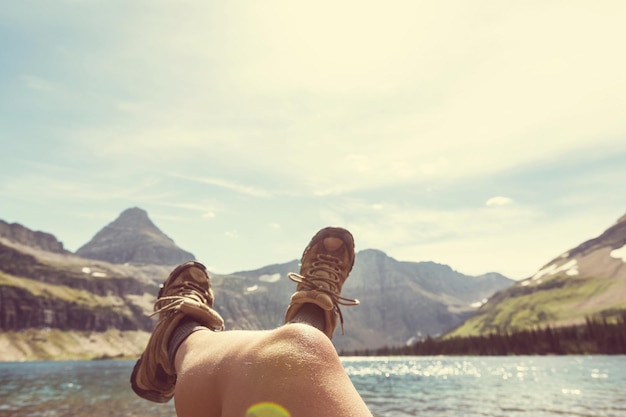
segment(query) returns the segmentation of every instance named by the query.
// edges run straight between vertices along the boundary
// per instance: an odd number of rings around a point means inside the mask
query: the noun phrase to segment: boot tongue
[[[309,271],[309,276],[318,286],[326,289],[333,292],[338,290],[336,281],[337,277],[334,269],[331,264],[325,262],[323,263],[319,263],[313,266]]]

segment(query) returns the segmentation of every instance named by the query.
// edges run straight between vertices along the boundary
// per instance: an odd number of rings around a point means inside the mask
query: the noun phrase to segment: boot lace
[[[169,296],[163,296],[158,298],[154,305],[154,312],[149,316],[151,317],[161,313],[166,313],[175,314],[186,300],[192,299],[202,304],[207,304],[208,299],[204,296],[205,292],[204,290],[192,282],[185,282],[183,287],[178,294]]]
[[[303,286],[307,290],[316,290],[328,295],[332,301],[335,309],[339,315],[342,332],[342,336],[344,333],[344,322],[342,312],[338,305],[349,306],[354,306],[360,303],[357,299],[353,299],[340,296],[341,279],[343,274],[342,264],[341,260],[333,256],[325,254],[317,254],[315,260],[311,263],[311,267],[302,275],[295,273],[289,273],[288,276],[291,280]]]

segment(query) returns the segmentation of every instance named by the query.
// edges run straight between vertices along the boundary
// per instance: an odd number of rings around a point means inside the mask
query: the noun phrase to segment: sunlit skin
[[[283,417],[288,416],[309,417],[351,417],[372,416],[348,377],[330,340],[320,331],[306,324],[293,323],[268,331],[234,331],[222,332],[200,331],[191,334],[180,347],[176,355],[175,363],[178,376],[174,400],[178,417]]]

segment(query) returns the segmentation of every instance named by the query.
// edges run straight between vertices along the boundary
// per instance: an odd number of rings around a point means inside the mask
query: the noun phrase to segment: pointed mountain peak
[[[112,224],[118,224],[119,226],[138,227],[156,227],[149,218],[147,211],[137,207],[135,207],[124,210],[119,216]]]
[[[117,219],[103,228],[86,244],[79,248],[76,254],[82,257],[101,260],[114,263],[126,263],[172,265],[195,259],[194,255],[180,248],[151,221],[146,210],[135,207],[124,210]]]

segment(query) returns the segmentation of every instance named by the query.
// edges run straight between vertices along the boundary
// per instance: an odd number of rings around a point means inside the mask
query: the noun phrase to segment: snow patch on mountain
[[[573,276],[578,275],[578,265],[577,260],[573,259],[560,266],[554,263],[547,266],[538,271],[532,278],[532,280],[538,280],[545,276],[554,275],[560,272],[564,272],[569,276]]]
[[[625,245],[620,248],[612,250],[610,254],[611,257],[618,259],[620,259],[624,262],[626,262],[626,245]]]
[[[272,274],[264,274],[260,276],[259,275],[259,280],[263,282],[273,283],[279,281],[281,277],[280,273],[276,273]]]

